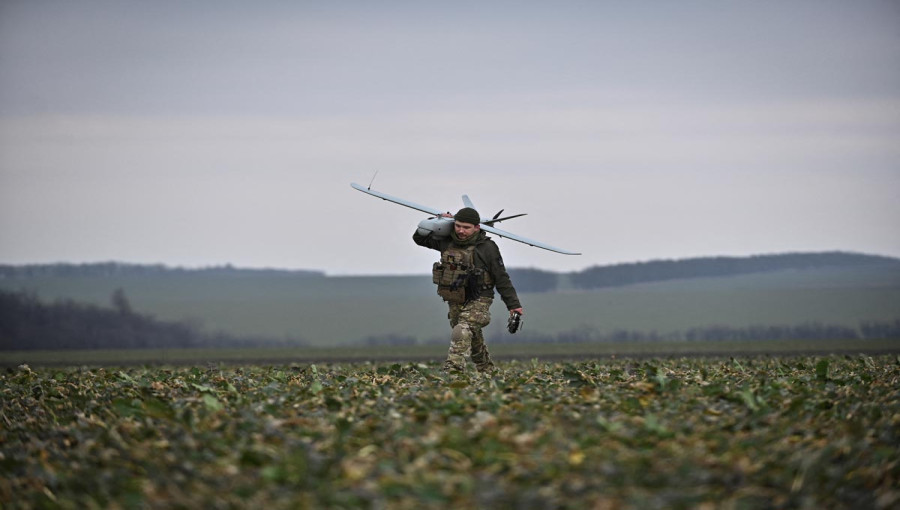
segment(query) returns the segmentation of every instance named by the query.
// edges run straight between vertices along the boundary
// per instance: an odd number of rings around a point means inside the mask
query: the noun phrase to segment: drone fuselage
[[[419,222],[417,232],[421,235],[428,235],[430,234],[437,238],[449,237],[454,228],[455,219],[446,217],[430,217]]]

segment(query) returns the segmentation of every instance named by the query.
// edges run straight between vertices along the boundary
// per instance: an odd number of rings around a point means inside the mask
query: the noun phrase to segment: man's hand
[[[519,313],[520,315],[524,315],[524,311],[523,308],[518,308],[510,310],[509,311],[510,315],[512,315],[515,313]]]

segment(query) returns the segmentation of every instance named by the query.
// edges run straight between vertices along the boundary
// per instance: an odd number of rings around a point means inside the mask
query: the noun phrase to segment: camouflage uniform
[[[472,360],[479,371],[491,371],[494,366],[484,340],[482,328],[488,325],[490,321],[490,307],[493,301],[493,297],[481,297],[464,304],[450,304],[448,316],[452,328],[450,345],[447,359],[444,365],[445,370],[462,371],[466,365],[465,357],[470,351]]]
[[[490,307],[493,301],[493,289],[496,288],[508,310],[522,308],[505,267],[497,245],[480,230],[470,244],[474,244],[474,266],[490,274],[491,285],[481,289],[478,297],[463,303],[450,303],[448,316],[452,329],[450,346],[447,359],[444,365],[445,370],[463,370],[465,366],[465,358],[468,353],[479,371],[491,371],[494,366],[484,340],[482,329],[490,323]],[[423,235],[416,232],[413,236],[414,242],[418,245],[436,250],[443,253],[452,247],[458,248],[451,237],[441,238],[434,238],[431,234]]]

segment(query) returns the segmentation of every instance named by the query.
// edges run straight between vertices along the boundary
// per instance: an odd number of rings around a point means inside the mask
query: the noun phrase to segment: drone
[[[432,215],[428,218],[420,221],[418,225],[419,233],[425,235],[429,233],[438,238],[449,236],[454,228],[454,218],[444,216],[445,212],[435,208],[422,205],[384,193],[372,190],[371,186],[365,187],[355,183],[351,183],[351,187],[364,193]],[[535,247],[566,255],[581,255],[578,253],[554,247],[544,243],[526,238],[494,227],[494,224],[514,218],[524,216],[524,213],[501,217],[503,209],[491,218],[481,218],[480,225],[481,229],[503,238],[509,239]],[[464,194],[462,198],[464,206],[476,209],[469,197]]]

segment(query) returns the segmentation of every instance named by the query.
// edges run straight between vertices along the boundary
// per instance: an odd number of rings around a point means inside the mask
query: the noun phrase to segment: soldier
[[[449,237],[435,238],[431,232],[422,233],[418,229],[412,238],[417,245],[441,251],[441,261],[434,264],[433,279],[438,286],[438,292],[449,304],[448,316],[452,329],[449,351],[444,367],[447,372],[465,370],[465,354],[470,351],[472,360],[480,372],[493,372],[494,366],[485,343],[482,330],[490,321],[490,307],[493,301],[493,288],[496,287],[510,314],[524,312],[504,265],[498,247],[480,228],[481,217],[475,209],[465,207],[455,215],[446,213],[441,216],[455,218],[454,230]]]

